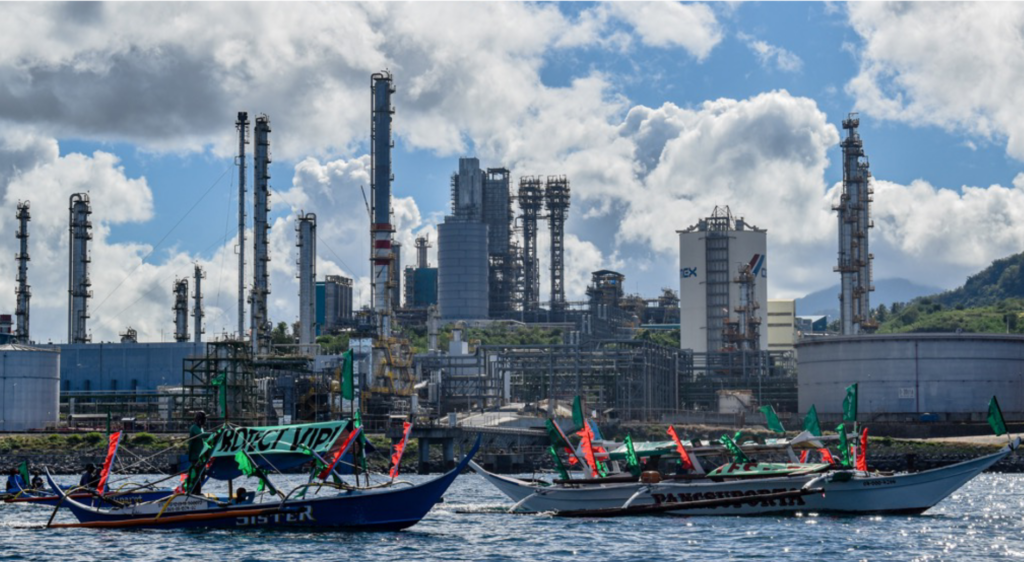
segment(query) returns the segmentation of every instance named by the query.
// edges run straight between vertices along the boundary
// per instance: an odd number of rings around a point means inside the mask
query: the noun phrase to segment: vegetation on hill
[[[982,271],[969,277],[962,287],[935,295],[916,299],[907,304],[895,303],[888,308],[883,305],[873,311],[873,316],[880,324],[879,333],[932,332],[999,333],[1024,333],[1024,324],[1021,320],[1024,313],[1024,253],[997,260]]]

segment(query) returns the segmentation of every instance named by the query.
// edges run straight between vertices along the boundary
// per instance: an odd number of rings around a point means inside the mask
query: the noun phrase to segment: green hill
[[[884,306],[875,311],[875,317],[880,323],[879,333],[928,332],[1003,333],[1024,333],[1024,267],[1024,253],[997,260],[982,271],[969,277],[962,287],[931,296],[917,298],[905,305],[897,304],[887,311]]]

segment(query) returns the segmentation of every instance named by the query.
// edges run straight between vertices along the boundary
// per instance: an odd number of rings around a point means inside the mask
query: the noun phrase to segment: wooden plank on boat
[[[611,517],[635,515],[647,515],[692,509],[709,508],[737,505],[753,502],[787,499],[824,492],[822,487],[804,489],[724,498],[680,502],[673,502],[650,505],[631,506],[626,508],[612,508],[564,511],[557,511],[554,515],[561,517]]]

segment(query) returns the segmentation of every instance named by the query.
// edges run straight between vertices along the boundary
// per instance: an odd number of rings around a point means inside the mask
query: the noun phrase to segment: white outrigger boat
[[[887,473],[832,469],[829,464],[774,464],[762,471],[757,463],[728,465],[707,475],[702,474],[660,478],[656,473],[651,477],[623,481],[624,477],[588,480],[528,481],[490,473],[475,463],[469,463],[475,471],[515,502],[510,512],[551,512],[567,516],[605,516],[648,513],[667,513],[681,515],[753,515],[804,512],[824,512],[854,514],[920,514],[931,508],[985,470],[1012,453],[1020,444],[1019,436],[997,452],[953,465],[912,473]],[[823,438],[802,434],[790,441],[779,444],[794,458],[793,445],[819,446]],[[701,447],[693,450],[700,455]]]

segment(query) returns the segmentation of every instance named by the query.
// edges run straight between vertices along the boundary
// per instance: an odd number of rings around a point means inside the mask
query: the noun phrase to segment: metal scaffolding
[[[539,308],[539,264],[537,256],[537,222],[543,202],[543,195],[540,177],[527,176],[520,179],[518,198],[521,211],[523,238],[523,272],[522,311],[527,314],[536,313]]]
[[[564,228],[570,202],[570,195],[569,182],[565,176],[549,176],[546,183],[545,196],[550,232],[551,285],[550,302],[551,320],[560,321],[565,310],[564,269]]]
[[[206,343],[204,356],[185,358],[184,364],[179,417],[183,420],[191,419],[195,411],[204,410],[212,422],[227,422],[243,425],[253,425],[265,419],[265,406],[257,389],[255,370],[248,342],[237,340],[226,340]]]

